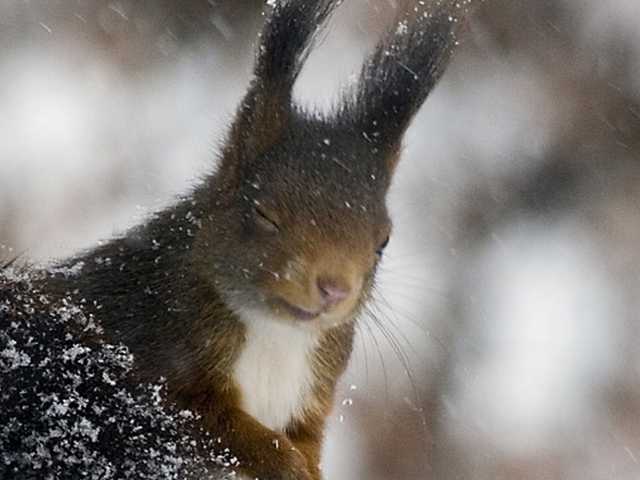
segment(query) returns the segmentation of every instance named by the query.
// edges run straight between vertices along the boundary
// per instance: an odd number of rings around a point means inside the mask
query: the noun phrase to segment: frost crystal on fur
[[[0,479],[65,479],[70,478],[103,479],[226,479],[225,467],[233,466],[235,461],[231,455],[216,447],[216,440],[197,427],[197,417],[194,413],[169,406],[163,399],[164,387],[161,378],[157,384],[136,383],[132,356],[125,346],[106,343],[97,324],[77,306],[65,301],[55,304],[32,288],[28,277],[8,270],[0,273]]]

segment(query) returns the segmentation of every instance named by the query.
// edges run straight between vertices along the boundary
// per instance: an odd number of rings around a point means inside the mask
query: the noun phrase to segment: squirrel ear
[[[268,4],[275,4],[262,30],[252,82],[241,105],[232,129],[232,143],[237,146],[241,145],[254,153],[263,152],[277,140],[287,122],[292,110],[292,90],[307,57],[317,33],[326,20],[342,0],[315,0],[311,3],[307,0],[277,0]]]
[[[457,44],[456,33],[462,23],[463,14],[467,12],[473,0],[435,0],[431,2],[418,1],[409,11],[403,12],[393,27],[377,46],[364,65],[354,92],[341,113],[347,116],[346,121],[354,124],[368,141],[378,144],[389,153],[388,168],[392,170],[398,157],[397,153],[403,136],[411,121],[441,76],[451,55],[453,48]]]

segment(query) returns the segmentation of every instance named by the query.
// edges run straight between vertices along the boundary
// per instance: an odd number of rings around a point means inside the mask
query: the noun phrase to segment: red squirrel
[[[456,34],[469,1],[418,2],[402,14],[365,62],[358,79],[343,95],[331,113],[311,112],[294,103],[291,93],[319,29],[339,5],[339,0],[291,0],[275,4],[260,37],[253,78],[227,135],[216,170],[178,202],[122,236],[58,264],[34,284],[53,298],[73,298],[100,324],[108,341],[126,345],[133,355],[136,377],[142,382],[166,378],[167,402],[197,413],[201,427],[237,457],[237,471],[241,476],[266,480],[321,480],[320,457],[326,420],[331,410],[337,382],[346,367],[351,353],[357,316],[370,295],[377,267],[390,236],[391,224],[384,201],[400,156],[403,134],[444,70],[456,41]]]

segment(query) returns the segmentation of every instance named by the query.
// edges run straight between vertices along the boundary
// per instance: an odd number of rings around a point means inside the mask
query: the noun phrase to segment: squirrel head
[[[285,321],[324,329],[351,320],[368,297],[382,253],[389,240],[391,224],[384,201],[400,154],[402,137],[411,120],[440,76],[454,46],[459,14],[467,2],[440,1],[436,9],[406,12],[365,62],[358,81],[329,115],[310,112],[292,102],[292,90],[318,30],[340,2],[335,0],[304,1],[294,0],[277,4],[263,29],[253,79],[229,132],[217,172],[210,179],[205,190],[203,227],[198,235],[195,252],[203,276],[213,283],[231,310],[256,310]]]

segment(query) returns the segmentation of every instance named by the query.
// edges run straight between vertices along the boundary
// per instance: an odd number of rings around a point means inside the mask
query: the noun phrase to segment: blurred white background
[[[476,10],[452,65],[412,126],[390,200],[396,230],[380,276],[375,308],[379,322],[364,318],[358,348],[340,391],[326,446],[324,465],[327,479],[640,479],[640,46],[640,3],[635,0],[539,0],[493,0]],[[0,255],[21,254],[43,263],[92,245],[142,220],[148,213],[169,203],[215,165],[216,149],[249,78],[253,42],[262,19],[259,0],[1,0],[0,9]],[[351,0],[343,5],[304,73],[295,95],[303,102],[328,107],[401,5],[412,0]]]

